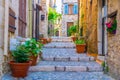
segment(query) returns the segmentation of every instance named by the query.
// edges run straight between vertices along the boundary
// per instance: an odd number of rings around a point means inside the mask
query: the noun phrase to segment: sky
[[[57,6],[56,11],[60,13],[61,13],[62,4],[62,0],[56,0],[56,4]]]

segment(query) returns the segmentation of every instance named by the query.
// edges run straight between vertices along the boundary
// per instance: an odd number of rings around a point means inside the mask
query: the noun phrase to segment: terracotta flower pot
[[[53,40],[50,38],[46,41],[49,43]]]
[[[76,41],[77,39],[77,37],[71,37],[73,41]]]
[[[47,39],[43,38],[39,39],[41,40],[42,44],[47,44]]]
[[[79,53],[84,53],[85,51],[85,46],[87,45],[84,44],[82,45],[76,45],[76,52]]]
[[[10,61],[12,62],[9,62],[12,73],[12,76],[15,77],[19,78],[20,77],[26,77],[27,75],[28,70],[31,63],[29,62],[31,61],[24,63],[15,63],[14,61]]]
[[[31,66],[35,66],[37,64],[37,60],[38,56],[30,56],[31,62]]]

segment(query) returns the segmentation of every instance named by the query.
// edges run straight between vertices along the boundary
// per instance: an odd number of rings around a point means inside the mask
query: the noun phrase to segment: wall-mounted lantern
[[[45,15],[41,15],[41,20],[43,21],[45,19]]]

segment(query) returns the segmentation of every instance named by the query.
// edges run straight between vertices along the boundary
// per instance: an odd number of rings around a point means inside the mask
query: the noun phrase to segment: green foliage
[[[82,40],[77,40],[76,39],[75,44],[79,44],[77,45],[81,44],[85,44],[85,40],[84,40],[80,39]]]
[[[15,62],[18,63],[22,63],[26,62],[30,60],[29,56],[30,56],[28,53],[28,51],[25,47],[24,45],[19,45],[21,46],[18,46],[16,50],[12,51],[12,56]]]
[[[107,64],[104,62],[103,61],[102,66],[104,70],[104,73],[108,73],[109,72],[109,68]]]
[[[68,30],[68,34],[69,36],[74,35],[77,31],[77,25],[74,25],[70,26]]]
[[[55,9],[51,8],[49,8],[48,19],[49,22],[55,23],[57,20],[58,19],[59,19],[63,16],[59,13],[57,13]]]
[[[38,43],[35,39],[29,39],[31,40],[27,40],[24,45],[26,49],[26,51],[27,49],[30,54],[31,55],[36,56],[41,52],[43,44],[42,45],[39,41]]]

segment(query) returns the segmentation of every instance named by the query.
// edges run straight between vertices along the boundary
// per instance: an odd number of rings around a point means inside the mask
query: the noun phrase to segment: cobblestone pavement
[[[53,37],[53,42],[48,44],[44,46],[42,54],[43,60],[41,61],[35,66],[30,67],[29,72],[27,77],[23,78],[18,78],[20,79],[14,78],[9,74],[4,75],[2,79],[3,80],[115,80],[113,79],[107,75],[103,74],[102,68],[101,65],[98,64],[93,57],[89,56],[88,57],[85,53],[81,54],[76,53],[75,46],[75,45],[71,40],[71,39],[67,37],[60,38]]]
[[[106,75],[101,72],[32,72],[34,73],[29,73],[29,75],[25,78],[24,79],[22,78],[17,79],[10,76],[10,74],[5,75],[3,79],[1,80],[115,80],[110,77]]]

